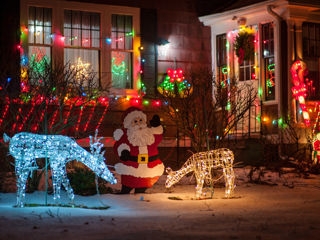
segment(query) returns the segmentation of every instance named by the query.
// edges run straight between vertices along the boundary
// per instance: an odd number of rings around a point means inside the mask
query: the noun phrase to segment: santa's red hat
[[[129,128],[131,124],[132,120],[138,117],[139,117],[145,120],[146,122],[147,118],[146,114],[142,112],[142,110],[136,107],[129,107],[124,113],[122,117],[124,128]]]

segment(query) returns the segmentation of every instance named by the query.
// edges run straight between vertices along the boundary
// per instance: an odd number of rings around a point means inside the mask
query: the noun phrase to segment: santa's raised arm
[[[115,130],[114,135],[115,142],[114,147],[115,154],[119,157],[120,163],[115,165],[116,172],[121,175],[122,188],[121,193],[125,194],[130,192],[135,187],[135,193],[139,193],[144,192],[147,188],[152,187],[162,174],[164,170],[164,166],[159,157],[157,146],[162,141],[163,128],[160,123],[160,119],[158,115],[154,115],[150,122],[151,128],[147,127],[147,117],[139,108],[132,107],[127,109],[123,117],[123,128]]]

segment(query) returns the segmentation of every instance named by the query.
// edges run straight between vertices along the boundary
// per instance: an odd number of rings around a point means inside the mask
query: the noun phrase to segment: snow
[[[49,207],[36,207],[12,208],[16,201],[16,193],[0,193],[0,239],[122,239],[196,239],[319,239],[320,233],[320,175],[311,175],[307,180],[294,173],[288,173],[281,176],[272,172],[267,172],[263,179],[270,185],[260,185],[248,183],[246,176],[249,169],[236,169],[237,183],[234,199],[224,199],[224,187],[220,186],[215,187],[213,199],[199,200],[193,200],[195,194],[194,177],[184,177],[181,182],[169,190],[165,189],[164,184],[166,176],[162,176],[157,184],[144,194],[137,194],[123,195],[109,194],[89,196],[75,196],[75,204],[91,207],[104,206],[111,206],[105,210],[98,210],[75,208]],[[37,191],[31,194],[26,194],[26,203],[35,203],[44,204],[45,194],[41,191]],[[68,203],[68,198],[63,191],[62,196],[62,203]],[[52,195],[48,195],[48,203],[53,203]],[[171,200],[167,197],[178,197],[184,200]]]

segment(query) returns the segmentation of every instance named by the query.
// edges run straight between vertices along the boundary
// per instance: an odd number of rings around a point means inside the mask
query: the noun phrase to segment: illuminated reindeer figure
[[[189,173],[193,171],[194,172],[197,184],[196,189],[196,198],[201,198],[202,194],[202,190],[204,182],[211,185],[213,181],[212,174],[212,169],[222,168],[225,181],[225,197],[230,197],[235,187],[234,182],[235,177],[233,169],[233,163],[234,157],[233,152],[228,149],[224,148],[219,148],[221,149],[212,150],[205,152],[201,152],[193,154],[185,163],[181,169],[176,171],[172,171],[171,168],[167,168],[166,170],[168,174],[165,186],[169,188],[174,184],[178,182],[184,176]]]
[[[24,207],[25,194],[27,178],[32,171],[38,168],[36,161],[37,158],[48,158],[51,169],[54,195],[54,200],[60,200],[60,195],[61,185],[63,185],[66,190],[71,201],[73,201],[74,197],[73,190],[67,177],[66,167],[66,163],[73,160],[80,161],[94,172],[100,177],[114,184],[116,183],[116,180],[104,162],[104,152],[100,153],[103,144],[99,142],[101,138],[97,139],[97,131],[93,143],[91,135],[90,137],[90,153],[78,145],[75,140],[71,139],[70,137],[59,135],[40,135],[26,132],[22,132],[15,135],[11,138],[4,134],[4,141],[9,143],[9,152],[15,159],[15,170],[17,178],[17,207]]]

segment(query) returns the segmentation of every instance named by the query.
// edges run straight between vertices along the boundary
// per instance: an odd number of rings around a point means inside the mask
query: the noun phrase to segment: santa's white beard
[[[146,126],[141,129],[140,130],[140,126],[134,126],[136,127],[131,127],[131,128],[127,130],[128,139],[130,143],[134,146],[138,146],[140,147],[147,146],[153,144],[155,140],[151,129]]]

